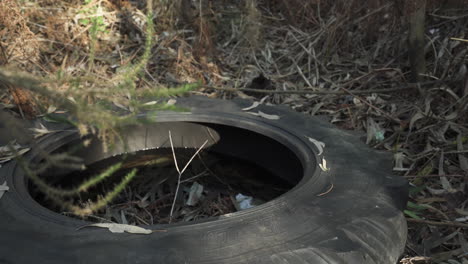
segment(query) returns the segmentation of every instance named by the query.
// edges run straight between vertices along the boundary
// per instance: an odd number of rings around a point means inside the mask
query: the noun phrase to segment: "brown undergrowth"
[[[267,102],[288,105],[297,111],[310,115],[327,115],[340,128],[365,132],[363,139],[372,147],[389,151],[394,155],[394,172],[408,179],[411,185],[410,202],[405,213],[409,220],[409,234],[404,263],[431,263],[466,263],[468,211],[466,182],[468,170],[467,152],[468,142],[467,114],[468,110],[467,43],[468,22],[466,0],[448,1],[427,1],[426,48],[427,70],[420,85],[408,86],[409,74],[406,15],[412,1],[343,1],[270,0],[218,1],[160,1],[153,5],[154,23],[153,44],[141,72],[131,81],[136,91],[152,91],[156,86],[176,87],[181,84],[200,81],[206,87],[192,93],[225,98],[241,97],[255,99],[268,94]],[[53,91],[65,95],[71,91],[76,77],[91,73],[92,79],[81,78],[81,85],[87,89],[90,84],[101,84],[102,90],[85,99],[91,104],[107,98],[111,90],[104,83],[119,86],[121,79],[115,77],[128,71],[128,65],[137,64],[145,51],[146,7],[138,1],[111,0],[93,1],[28,1],[21,7],[12,0],[0,2],[0,13],[17,15],[0,20],[0,42],[8,57],[8,65],[48,79]],[[119,96],[109,103],[130,109],[128,96],[124,93],[115,93]],[[1,101],[13,110],[18,111],[11,94],[5,93]],[[101,18],[94,25],[96,38],[92,41],[92,16]],[[55,103],[49,98],[38,96],[47,106]],[[251,93],[241,88],[255,88],[268,91]],[[375,89],[386,89],[393,92],[371,93]],[[216,90],[217,87],[236,89],[228,91]],[[403,87],[410,87],[406,90],[394,91]]]

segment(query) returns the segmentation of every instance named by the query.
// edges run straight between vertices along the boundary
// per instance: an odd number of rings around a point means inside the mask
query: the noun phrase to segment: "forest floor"
[[[118,86],[115,76],[127,72],[126,64],[135,63],[142,55],[147,57],[142,71],[134,80],[135,89],[145,90],[154,87],[176,87],[188,83],[200,82],[198,88],[189,92],[215,98],[231,99],[237,97],[288,106],[307,115],[326,115],[338,128],[363,132],[362,138],[370,147],[391,152],[394,157],[393,172],[410,181],[410,200],[405,214],[408,220],[408,241],[402,263],[468,263],[468,156],[468,76],[466,66],[468,62],[468,21],[467,10],[433,10],[428,12],[426,28],[427,72],[419,84],[410,83],[407,44],[407,29],[395,15],[392,3],[372,10],[362,9],[333,16],[334,7],[314,12],[298,21],[285,14],[270,1],[200,1],[200,5],[175,7],[154,4],[154,29],[150,54],[145,56],[146,24],[147,9],[139,1],[58,1],[48,0],[26,1],[21,5],[12,0],[0,1],[0,65],[17,68],[32,75],[55,81],[54,92],[69,98],[73,84],[67,77],[81,77],[80,88],[89,92],[96,80]],[[60,110],[53,99],[41,94],[32,93],[22,87],[10,87],[0,91],[0,102],[3,109],[23,118],[32,118]],[[128,94],[123,93],[110,100],[118,107],[130,109]],[[90,91],[88,99],[91,103],[109,95],[100,90],[98,97]]]

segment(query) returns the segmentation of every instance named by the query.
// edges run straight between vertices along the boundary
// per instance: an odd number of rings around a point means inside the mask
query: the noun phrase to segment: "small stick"
[[[187,182],[203,176],[209,175],[208,172],[208,170],[206,170],[194,176],[187,179],[181,181],[181,183]]]
[[[176,157],[174,148],[171,134],[171,132],[169,129],[169,135],[170,143],[172,151],[174,161],[176,169],[179,175],[181,174]]]
[[[182,175],[189,165],[201,150],[208,142],[208,138],[202,145],[190,159],[180,173]]]
[[[461,223],[455,222],[443,222],[427,220],[410,218],[405,219],[409,222],[424,224],[426,224],[436,226],[440,226],[457,227],[461,228],[468,229],[468,224]]]
[[[465,39],[452,37],[451,39],[450,37],[451,40],[464,42],[468,42],[468,39]]]
[[[169,219],[169,223],[171,223],[177,197],[181,182],[181,177],[182,175],[194,158],[203,148],[208,142],[208,140],[205,140],[205,141],[190,159],[186,164],[182,170],[181,172],[179,168],[177,161],[175,152],[172,138],[171,131],[169,131],[169,138],[172,151],[175,165],[176,169],[178,173],[178,180],[175,193],[173,202],[171,207]]]

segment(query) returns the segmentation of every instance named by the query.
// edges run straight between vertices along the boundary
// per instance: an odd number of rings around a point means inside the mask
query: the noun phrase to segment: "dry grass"
[[[394,171],[411,182],[411,203],[407,213],[410,221],[406,263],[414,256],[428,256],[423,261],[441,263],[466,263],[467,228],[462,225],[467,223],[467,186],[468,110],[467,43],[452,38],[467,39],[468,23],[465,1],[449,1],[453,8],[447,10],[439,9],[439,1],[429,1],[426,33],[428,70],[422,88],[400,92],[357,95],[362,90],[403,87],[408,83],[409,71],[404,19],[407,7],[400,1],[308,1],[304,0],[186,1],[159,1],[154,5],[155,21],[154,46],[141,74],[133,82],[136,90],[150,90],[162,86],[172,87],[182,83],[200,81],[206,85],[239,89],[259,84],[252,81],[261,75],[267,79],[257,88],[278,91],[310,91],[310,94],[272,94],[268,102],[290,105],[295,110],[312,115],[328,115],[332,123],[342,128],[367,132],[363,140],[373,147],[390,151],[395,157]],[[89,74],[101,84],[102,91],[88,99],[91,104],[107,96],[111,90],[105,88],[108,83],[118,84],[117,76],[144,53],[145,8],[136,1],[93,1],[93,5],[100,4],[101,29],[94,46],[94,55],[90,56],[90,27],[81,21],[91,8],[80,1],[34,1],[19,7],[14,0],[0,1],[0,13],[12,15],[0,17],[0,41],[8,57],[8,64],[39,76],[60,76],[62,80],[52,86],[53,91],[65,94],[73,88],[71,79]],[[218,91],[207,88],[194,93],[226,98],[249,96],[242,92]],[[129,101],[124,93],[117,93],[119,106]],[[83,80],[82,86],[87,89],[97,82]],[[10,94],[2,96],[4,104],[12,103]],[[313,92],[343,92],[347,93],[320,95]]]

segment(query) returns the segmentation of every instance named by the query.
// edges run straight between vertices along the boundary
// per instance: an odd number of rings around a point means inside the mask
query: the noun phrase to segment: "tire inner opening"
[[[301,180],[303,173],[301,162],[293,151],[278,141],[262,134],[238,127],[207,123],[173,122],[166,122],[140,126],[127,127],[122,133],[122,140],[111,147],[107,147],[97,138],[80,139],[76,137],[57,144],[57,148],[51,152],[50,157],[54,158],[66,154],[74,157],[56,166],[50,166],[39,175],[48,185],[60,190],[74,190],[105,172],[109,172],[113,167],[118,168],[101,182],[87,186],[80,191],[63,195],[50,195],[50,191],[39,188],[31,181],[27,184],[32,197],[43,206],[58,213],[93,222],[112,222],[124,224],[150,225],[210,220],[215,217],[263,204],[283,194],[292,188]],[[137,173],[127,185],[112,200],[106,201],[117,187],[134,169]],[[179,176],[174,160],[175,155],[180,172],[188,162],[186,170]],[[172,138],[173,152],[170,143],[169,130]],[[47,162],[42,161],[38,166],[44,166]],[[206,145],[195,155],[203,144]],[[84,169],[76,169],[82,165]]]

